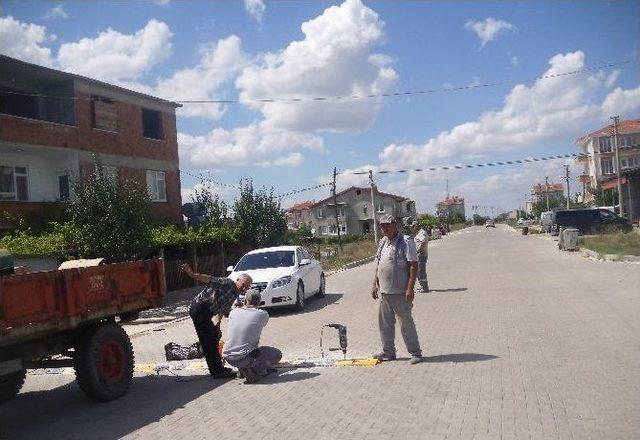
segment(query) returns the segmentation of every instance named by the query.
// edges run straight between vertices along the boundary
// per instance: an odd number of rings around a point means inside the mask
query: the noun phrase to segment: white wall
[[[27,167],[29,190],[29,202],[57,201],[59,197],[58,174],[67,173],[71,173],[72,178],[78,175],[78,158],[76,153],[58,152],[54,152],[43,149],[39,151],[32,149],[26,150],[22,148],[12,148],[0,147],[0,165],[4,166],[23,167]]]

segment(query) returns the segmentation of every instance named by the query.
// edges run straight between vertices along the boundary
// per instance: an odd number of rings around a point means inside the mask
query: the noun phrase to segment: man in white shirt
[[[232,309],[228,319],[228,338],[223,347],[223,357],[229,364],[238,368],[240,375],[246,379],[245,383],[254,383],[275,370],[275,366],[282,357],[281,351],[275,348],[266,346],[258,346],[262,330],[267,324],[269,317],[267,312],[258,308],[261,301],[260,293],[252,289],[245,294],[243,306]]]
[[[429,237],[425,230],[421,228],[418,222],[414,220],[411,225],[412,232],[414,235],[414,240],[418,256],[418,280],[423,293],[428,293],[429,289],[427,277],[427,271],[426,267],[428,258],[428,245]]]

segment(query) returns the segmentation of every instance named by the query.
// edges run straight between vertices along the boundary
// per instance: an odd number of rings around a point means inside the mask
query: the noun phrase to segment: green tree
[[[192,196],[193,202],[202,204],[210,218],[209,222],[213,226],[221,227],[228,215],[228,204],[223,200],[221,200],[218,194],[213,194],[210,185],[206,184],[202,184],[199,188],[197,188]]]
[[[549,209],[547,209],[547,205],[546,198],[543,197],[542,199],[532,204],[532,213],[535,218],[539,218],[541,213],[547,211],[566,208],[566,200],[563,195],[562,197],[553,197],[549,199]]]
[[[280,204],[273,194],[273,190],[268,191],[263,188],[255,192],[252,180],[240,181],[240,195],[235,201],[233,206],[235,223],[239,229],[239,241],[258,247],[262,247],[282,244],[286,241],[287,225],[283,210],[281,209]]]
[[[593,195],[594,199],[593,201],[596,206],[614,206],[618,204],[618,198],[617,189],[603,190],[599,187],[593,188],[589,187],[588,191]]]
[[[79,250],[83,257],[101,257],[110,262],[119,262],[143,257],[151,243],[150,201],[146,187],[139,182],[123,178],[114,178],[105,174],[100,162],[95,160],[93,173],[74,185],[75,198],[70,206],[73,222],[77,226]]]

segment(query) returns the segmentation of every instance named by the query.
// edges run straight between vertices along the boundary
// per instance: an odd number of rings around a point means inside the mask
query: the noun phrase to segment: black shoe
[[[211,374],[211,376],[215,379],[226,379],[235,378],[236,376],[236,372],[229,368],[223,368],[223,369],[217,372]]]

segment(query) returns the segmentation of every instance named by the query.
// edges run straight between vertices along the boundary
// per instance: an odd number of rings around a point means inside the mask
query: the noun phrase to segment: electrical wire
[[[420,90],[411,90],[388,93],[357,94],[338,96],[326,96],[282,98],[230,99],[205,99],[201,100],[185,99],[169,100],[175,103],[191,105],[208,104],[241,104],[249,102],[264,103],[286,103],[309,102],[324,102],[369,99],[402,97],[461,91],[492,87],[510,84],[520,83],[523,81],[509,80],[499,81],[452,87],[445,87]],[[565,72],[534,77],[533,80],[543,80],[586,73],[594,71],[614,68],[632,64],[640,65],[637,59],[629,59],[617,62],[607,63],[596,66]],[[77,101],[96,101],[95,97],[53,95],[47,94],[22,92],[13,90],[1,90],[0,94],[56,99],[65,99]]]

